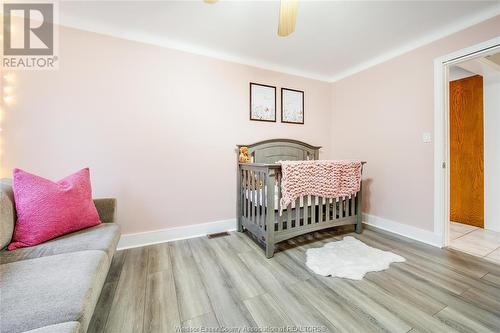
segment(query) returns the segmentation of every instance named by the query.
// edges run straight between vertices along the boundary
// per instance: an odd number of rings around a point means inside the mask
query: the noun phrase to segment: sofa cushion
[[[78,333],[82,332],[81,327],[81,326],[78,322],[72,321],[74,322],[67,322],[59,324],[51,325],[31,330],[23,332],[26,333]]]
[[[11,183],[11,181],[7,179],[1,179],[0,182],[0,249],[5,248],[11,241],[12,236],[14,228],[15,220],[15,209],[14,198]]]
[[[111,261],[115,251],[120,235],[119,226],[114,223],[104,223],[90,228],[81,230],[46,242],[32,247],[21,248],[11,251],[0,251],[0,263],[4,264],[21,260],[32,259],[46,256],[85,250],[98,250],[105,251],[108,256],[108,260]]]
[[[21,261],[0,265],[0,281],[2,288],[0,298],[0,308],[2,332],[16,333],[70,321],[78,321],[82,326],[82,332],[86,331],[109,268],[108,260],[106,254],[101,251],[80,251]]]

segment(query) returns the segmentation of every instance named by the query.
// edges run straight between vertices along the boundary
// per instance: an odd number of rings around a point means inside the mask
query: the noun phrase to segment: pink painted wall
[[[15,74],[15,104],[4,111],[0,177],[9,177],[13,167],[19,167],[55,180],[87,165],[91,168],[95,196],[113,196],[119,199],[119,219],[125,234],[235,218],[235,145],[276,137],[293,138],[323,146],[321,158],[358,158],[368,161],[365,171],[365,213],[428,230],[433,229],[433,144],[422,144],[422,132],[433,132],[433,62],[434,58],[497,36],[500,29],[500,16],[488,21],[332,84],[264,70],[173,50],[66,28],[60,30],[60,70],[52,72],[21,72]],[[248,85],[250,81],[284,87],[305,90],[306,125],[253,122],[248,121]]]
[[[6,110],[3,122],[3,158],[0,171],[0,177],[9,177],[13,167],[19,167],[52,179],[58,179],[85,166],[91,167],[94,195],[118,197],[119,221],[125,234],[235,218],[235,145],[273,138],[293,138],[324,147],[321,152],[322,158],[329,158],[331,153],[331,84],[148,45],[62,27],[60,31],[60,67],[58,71],[15,73],[16,104]],[[249,81],[278,86],[293,88],[305,91],[305,125],[254,122],[249,121]]]
[[[333,158],[357,158],[369,161],[365,169],[364,212],[373,215],[423,229],[433,230],[433,143],[422,143],[422,132],[433,132],[433,108],[434,98],[433,63],[434,59],[460,49],[497,37],[500,31],[500,15],[480,24],[432,43],[335,83],[332,86],[333,123],[332,140]]]

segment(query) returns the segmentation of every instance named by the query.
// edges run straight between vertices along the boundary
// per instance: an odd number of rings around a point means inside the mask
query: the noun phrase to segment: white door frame
[[[450,205],[449,198],[450,185],[449,162],[449,87],[448,82],[449,70],[449,66],[463,61],[485,56],[500,51],[500,36],[487,41],[452,53],[435,59],[434,66],[434,139],[434,232],[442,237],[442,246],[448,246],[449,242],[449,224],[450,218],[449,209]]]

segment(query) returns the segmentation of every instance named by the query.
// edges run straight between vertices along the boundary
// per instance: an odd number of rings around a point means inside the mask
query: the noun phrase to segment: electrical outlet
[[[423,143],[431,143],[432,141],[432,136],[430,132],[424,132],[422,135],[422,139]]]

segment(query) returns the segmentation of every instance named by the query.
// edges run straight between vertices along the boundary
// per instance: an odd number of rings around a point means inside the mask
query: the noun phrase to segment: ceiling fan
[[[280,0],[280,7],[278,29],[278,36],[285,37],[289,35],[294,32],[297,13],[297,0]],[[204,0],[205,3],[212,4],[216,3],[219,0]]]

